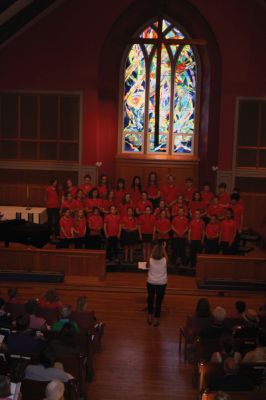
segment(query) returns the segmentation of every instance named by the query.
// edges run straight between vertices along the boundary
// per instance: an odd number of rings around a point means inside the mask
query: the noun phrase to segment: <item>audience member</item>
[[[243,377],[239,373],[239,364],[231,356],[224,361],[224,375],[213,380],[209,382],[209,389],[215,391],[215,390],[234,391],[246,391],[253,390],[253,386],[246,376],[243,380]]]
[[[251,309],[247,309],[243,314],[243,323],[235,328],[234,331],[234,337],[241,338],[256,338],[256,337],[258,333],[258,329],[259,319],[256,310]]]
[[[62,328],[66,323],[70,323],[74,326],[75,332],[79,332],[80,330],[76,322],[72,321],[70,321],[71,307],[70,305],[64,305],[60,311],[61,317],[58,322],[55,322],[52,326],[52,330],[55,331],[60,331]]]
[[[76,355],[80,353],[80,347],[77,342],[75,326],[71,323],[70,322],[66,322],[62,327],[60,332],[58,338],[57,338],[50,340],[48,345],[52,350],[55,355],[55,357],[65,355]]]
[[[31,353],[38,354],[45,346],[45,341],[41,338],[36,335],[29,327],[30,319],[28,315],[21,315],[16,318],[16,326],[17,332],[11,332],[7,337],[7,341],[8,351],[11,353]]]
[[[243,317],[244,312],[245,314],[246,308],[246,303],[244,301],[240,300],[239,300],[235,302],[235,308],[236,312],[235,317],[238,318],[242,319]]]
[[[238,365],[241,361],[242,357],[240,353],[236,351],[235,352],[234,340],[232,336],[233,335],[226,334],[221,336],[220,341],[220,351],[218,352],[213,353],[210,361],[216,363],[224,363],[224,362],[228,357],[232,357]]]
[[[228,394],[222,391],[219,391],[215,394],[214,399],[215,400],[231,400],[231,396]]]
[[[64,400],[64,395],[65,387],[63,383],[59,380],[53,379],[55,380],[50,381],[46,387],[45,392],[45,396],[46,396],[44,400]]]
[[[200,336],[204,338],[219,338],[222,334],[227,332],[227,329],[224,324],[225,320],[227,314],[225,309],[219,306],[218,306],[213,310],[212,317],[213,315],[213,320],[212,324],[201,331]]]
[[[5,302],[3,298],[0,298],[0,327],[5,328],[11,328],[12,326],[12,320],[10,316],[5,310]]]
[[[208,299],[204,298],[200,298],[197,303],[194,316],[198,318],[207,318],[211,317],[211,312],[210,305]]]
[[[11,396],[10,386],[10,382],[8,378],[4,375],[0,375],[0,400],[12,400],[13,398],[13,396]]]
[[[7,294],[8,292],[8,296],[7,303],[15,304],[19,304],[21,303],[18,298],[18,289],[13,287],[11,287],[10,289],[9,287]]]
[[[46,321],[44,318],[39,317],[36,315],[38,310],[38,302],[34,299],[30,300],[25,304],[25,310],[26,312],[29,316],[30,320],[29,324],[29,328],[35,330],[47,330],[47,326]]]
[[[257,347],[253,350],[247,353],[246,354],[243,359],[243,363],[253,363],[266,362],[266,330],[260,330],[258,334],[257,341]]]
[[[40,300],[39,302],[39,306],[43,308],[61,308],[63,305],[56,291],[57,290],[51,289],[50,288]]]

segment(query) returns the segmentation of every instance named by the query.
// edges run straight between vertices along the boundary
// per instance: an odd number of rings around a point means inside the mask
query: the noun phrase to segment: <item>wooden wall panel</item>
[[[63,272],[67,275],[72,275],[98,278],[100,280],[104,280],[106,276],[105,255],[105,250],[65,250],[61,249],[55,250],[33,249],[16,249],[2,248],[0,254],[0,268],[5,269],[33,271],[41,271],[45,272],[49,271],[58,272]]]
[[[266,193],[242,193],[241,196],[243,199],[245,206],[244,222],[244,226],[252,228],[257,231],[260,232],[266,231]],[[265,190],[266,192],[266,187]]]
[[[129,186],[132,180],[135,175],[139,175],[141,177],[144,187],[146,186],[148,175],[152,170],[158,174],[160,184],[162,185],[166,183],[167,177],[168,174],[172,174],[176,177],[176,182],[179,186],[183,185],[186,178],[191,176],[194,180],[197,187],[198,183],[198,160],[179,160],[172,158],[165,159],[152,157],[148,158],[140,157],[136,158],[129,155],[127,156],[117,156],[115,162],[115,173],[116,179],[120,177],[125,179]]]

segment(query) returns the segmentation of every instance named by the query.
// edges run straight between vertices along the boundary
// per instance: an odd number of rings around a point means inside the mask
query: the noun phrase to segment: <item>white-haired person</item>
[[[161,312],[161,306],[164,296],[167,283],[167,261],[168,259],[166,251],[166,242],[161,242],[163,243],[155,245],[152,251],[149,263],[149,269],[147,281],[147,289],[148,295],[147,300],[148,314],[147,321],[151,326],[152,322],[154,326],[158,326]]]
[[[64,395],[65,387],[63,383],[59,380],[53,380],[47,384],[45,391],[45,396],[46,396],[44,400],[64,400]]]
[[[225,325],[225,320],[227,316],[226,310],[222,307],[218,306],[212,311],[212,315],[213,321],[210,326],[207,327],[201,331],[200,336],[204,338],[217,338],[221,337],[222,334],[228,333],[228,329]]]

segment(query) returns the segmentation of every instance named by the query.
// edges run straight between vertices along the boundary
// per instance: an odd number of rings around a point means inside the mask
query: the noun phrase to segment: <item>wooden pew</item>
[[[79,276],[94,277],[104,281],[106,276],[105,255],[105,250],[99,250],[55,249],[20,249],[2,248],[0,251],[0,268],[4,270],[26,271],[30,272],[35,271],[49,272],[47,271],[58,272],[62,272],[66,275],[74,275]]]
[[[201,254],[197,256],[196,279],[198,284],[204,283],[210,281],[228,282],[245,283],[266,283],[266,257],[219,255],[213,255]]]

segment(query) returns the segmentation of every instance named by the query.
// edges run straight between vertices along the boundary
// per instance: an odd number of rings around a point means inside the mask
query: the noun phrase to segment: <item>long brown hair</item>
[[[159,260],[163,258],[164,256],[163,246],[160,244],[156,244],[153,248],[152,250],[151,257],[156,260]]]

